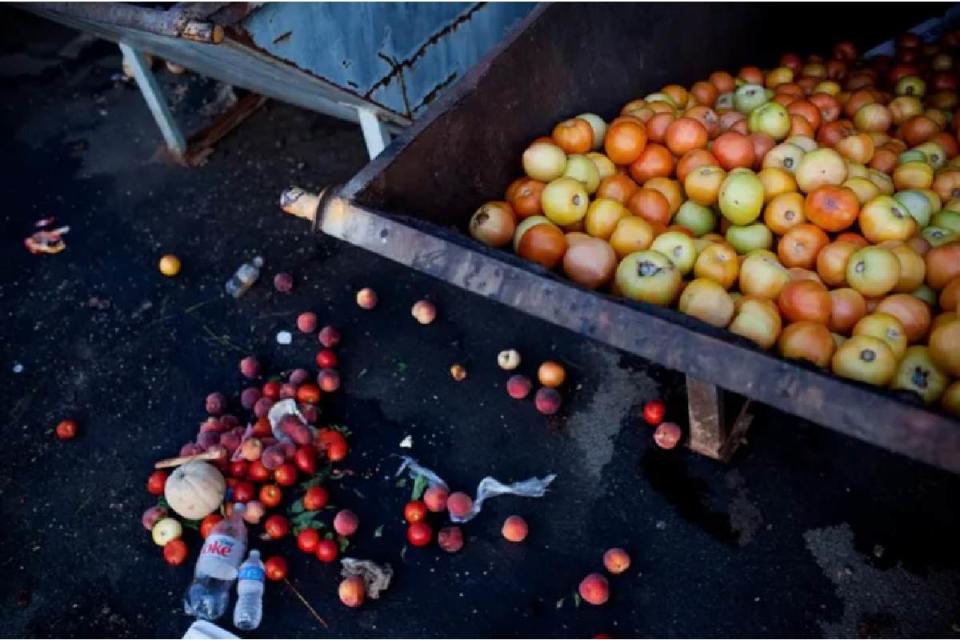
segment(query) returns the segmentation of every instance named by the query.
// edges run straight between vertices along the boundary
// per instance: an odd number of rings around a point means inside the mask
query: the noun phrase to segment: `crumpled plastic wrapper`
[[[502,495],[515,495],[523,497],[542,497],[551,483],[556,478],[556,474],[550,474],[541,478],[533,477],[509,484],[505,484],[490,476],[484,477],[478,485],[472,508],[468,513],[463,516],[449,515],[452,522],[459,523],[468,522],[481,512],[483,503],[487,499]],[[449,491],[449,488],[445,481],[432,470],[419,464],[416,460],[408,456],[402,456],[403,461],[397,472],[398,476],[405,472],[412,477],[423,476],[431,486],[440,486]]]
[[[292,441],[290,437],[281,431],[281,422],[284,417],[290,415],[296,416],[299,420],[305,424],[310,431],[312,436],[316,437],[316,428],[308,424],[308,422],[300,411],[295,400],[291,398],[277,402],[273,405],[268,412],[267,416],[270,423],[273,435],[279,442]]]
[[[372,599],[378,599],[381,593],[389,588],[393,575],[392,567],[388,564],[379,565],[369,560],[362,560],[346,557],[341,559],[341,577],[346,578],[357,576],[363,580],[367,595]]]
[[[56,254],[61,252],[67,247],[62,237],[70,231],[70,226],[63,226],[58,228],[50,230],[41,230],[36,232],[24,239],[24,244],[26,248],[30,253],[35,255],[44,254]]]

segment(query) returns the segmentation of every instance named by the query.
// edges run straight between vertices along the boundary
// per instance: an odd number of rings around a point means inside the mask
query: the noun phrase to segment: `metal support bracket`
[[[171,112],[164,97],[163,93],[144,55],[130,46],[121,42],[119,46],[125,59],[133,72],[134,78],[162,134],[167,147],[176,158],[182,160],[185,155],[187,147],[186,140]]]
[[[734,420],[730,422],[726,409],[725,400],[726,392],[714,385],[686,375],[689,419],[689,435],[688,446],[692,451],[711,458],[726,462],[731,458],[745,435],[754,416],[749,412],[750,401],[745,399]]]
[[[357,107],[358,117],[370,159],[373,159],[383,151],[390,140],[390,135],[388,131],[378,118],[375,111],[364,107]]]

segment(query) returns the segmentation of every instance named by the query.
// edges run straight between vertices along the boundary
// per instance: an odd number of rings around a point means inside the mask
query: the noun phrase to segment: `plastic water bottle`
[[[232,277],[226,282],[225,287],[226,292],[235,298],[241,297],[257,280],[260,274],[260,269],[264,263],[262,257],[257,256],[250,262],[245,263],[240,266]]]
[[[247,559],[240,567],[237,586],[238,598],[234,610],[233,623],[236,628],[243,630],[254,630],[260,625],[262,618],[262,598],[264,590],[265,572],[264,566],[260,559],[260,552],[252,549]]]
[[[184,605],[187,614],[206,620],[216,620],[223,616],[228,606],[231,587],[238,574],[238,568],[243,558],[247,540],[247,532],[242,517],[245,505],[237,503],[231,516],[215,525],[205,540],[196,564],[194,579],[185,594]]]

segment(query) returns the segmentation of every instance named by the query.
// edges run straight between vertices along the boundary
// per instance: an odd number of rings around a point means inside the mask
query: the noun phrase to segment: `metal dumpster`
[[[348,184],[325,192],[316,210],[315,228],[475,293],[667,367],[877,445],[954,472],[960,472],[960,421],[905,395],[843,380],[829,373],[764,352],[751,343],[678,312],[589,291],[508,252],[486,248],[463,233],[471,212],[483,201],[500,198],[509,182],[522,173],[518,158],[531,139],[548,132],[555,122],[587,110],[611,119],[627,101],[672,82],[688,85],[717,69],[735,70],[745,64],[773,65],[783,51],[823,52],[838,40],[851,39],[864,50],[932,16],[943,15],[945,6],[912,3],[885,6],[882,13],[864,20],[862,5],[831,4],[826,19],[823,6],[743,4],[590,4],[558,4],[538,7],[492,52]]]

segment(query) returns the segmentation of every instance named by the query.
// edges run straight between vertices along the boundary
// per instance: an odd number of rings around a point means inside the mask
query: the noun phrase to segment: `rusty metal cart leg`
[[[167,104],[162,91],[144,55],[130,46],[121,42],[119,46],[125,59],[132,70],[138,86],[156,122],[160,129],[168,149],[177,159],[182,160],[185,156],[187,147],[186,140]]]
[[[726,462],[730,459],[742,440],[753,418],[749,411],[750,401],[746,400],[731,424],[728,418],[725,403],[726,392],[714,385],[686,375],[690,431],[688,443],[689,448],[695,452],[708,457]]]

